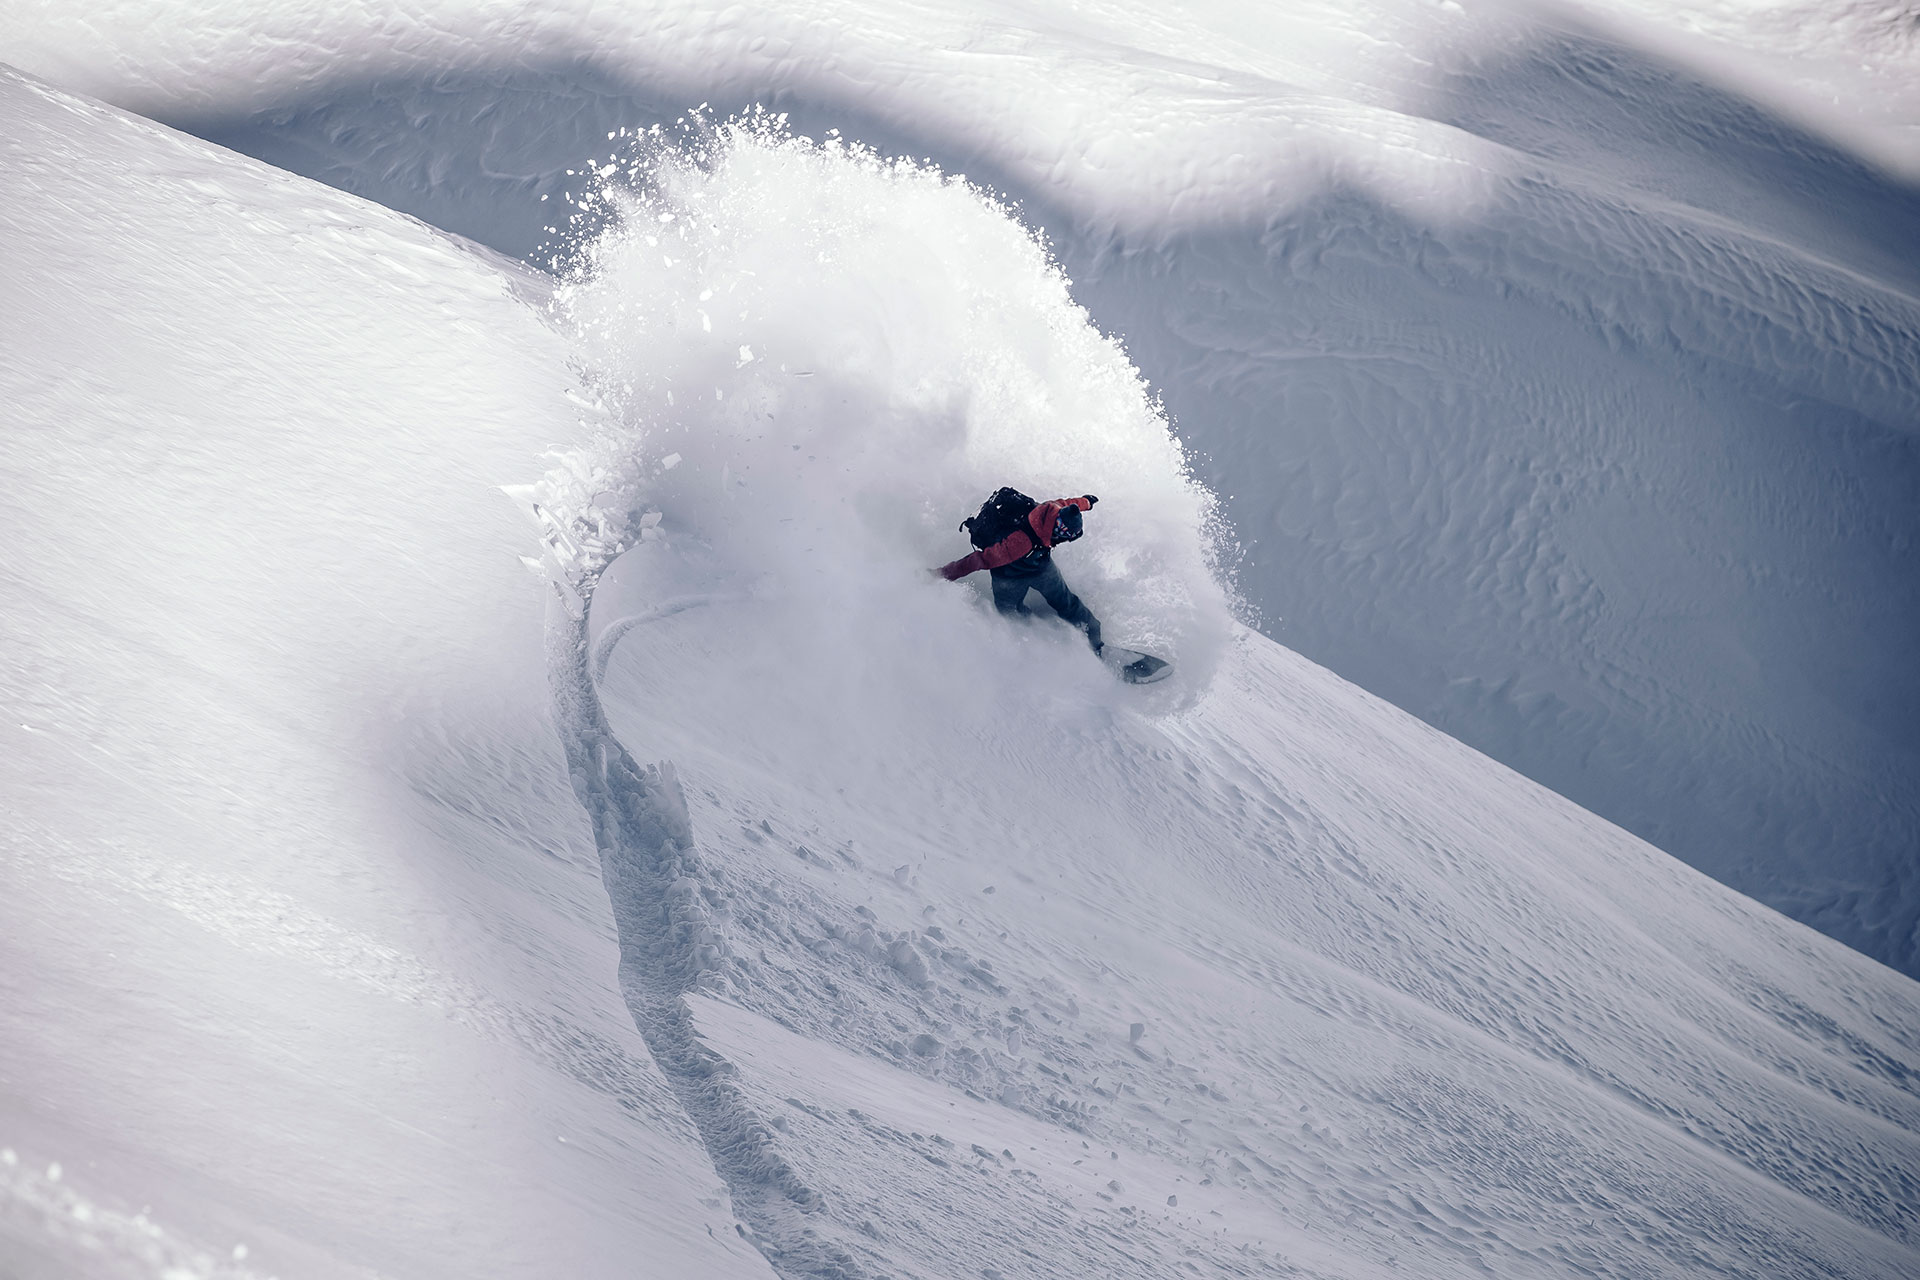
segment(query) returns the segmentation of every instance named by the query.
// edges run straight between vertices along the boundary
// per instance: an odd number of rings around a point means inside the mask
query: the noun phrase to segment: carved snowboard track
[[[591,678],[585,621],[564,623],[553,641],[552,680],[572,785],[591,822],[618,935],[621,989],[636,1026],[696,1129],[730,1194],[738,1228],[784,1280],[880,1280],[879,1275],[823,1235],[825,1204],[777,1151],[771,1127],[754,1112],[737,1081],[737,1069],[699,1039],[686,997],[689,992],[722,989],[726,942],[714,927],[711,908],[722,900],[701,865],[684,796],[671,762],[640,767],[612,734]]]

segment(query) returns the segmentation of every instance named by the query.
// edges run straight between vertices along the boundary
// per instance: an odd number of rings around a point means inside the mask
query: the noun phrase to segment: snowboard
[[[1108,644],[1104,646],[1101,655],[1103,661],[1113,669],[1124,682],[1139,684],[1154,683],[1171,675],[1173,668],[1167,661],[1152,655]]]

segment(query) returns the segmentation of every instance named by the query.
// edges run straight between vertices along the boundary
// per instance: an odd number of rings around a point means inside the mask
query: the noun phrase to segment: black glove
[[[1099,500],[1095,495],[1087,494],[1082,496],[1090,509]]]

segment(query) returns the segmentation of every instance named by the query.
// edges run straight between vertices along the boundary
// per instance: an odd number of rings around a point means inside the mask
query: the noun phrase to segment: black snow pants
[[[1102,648],[1100,621],[1066,585],[1057,568],[1049,561],[1038,573],[1024,576],[993,574],[991,579],[995,608],[1003,614],[1028,614],[1025,602],[1029,590],[1038,591],[1057,615],[1068,623],[1084,630],[1091,645],[1097,654]]]

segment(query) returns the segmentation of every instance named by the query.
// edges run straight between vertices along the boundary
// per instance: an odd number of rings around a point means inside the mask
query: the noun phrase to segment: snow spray
[[[1096,493],[1087,536],[1055,560],[1116,641],[1174,657],[1188,698],[1204,686],[1231,629],[1232,606],[1221,563],[1231,541],[1161,408],[1118,342],[1097,330],[1041,241],[1003,200],[931,165],[884,157],[844,140],[793,137],[779,116],[754,113],[719,124],[694,115],[675,128],[632,134],[600,168],[578,171],[574,218],[553,260],[564,276],[554,309],[573,340],[581,403],[598,421],[597,444],[561,460],[540,489],[544,510],[574,530],[559,558],[587,571],[631,548],[655,543],[652,596],[623,609],[745,593],[769,607],[760,620],[821,677],[839,661],[871,681],[873,653],[903,647],[938,665],[947,681],[998,680],[1037,663],[1055,685],[1070,670],[1097,671],[1078,636],[1064,627],[1014,626],[984,607],[986,575],[954,586],[927,571],[971,549],[955,527],[994,488],[1009,483],[1041,498]]]

